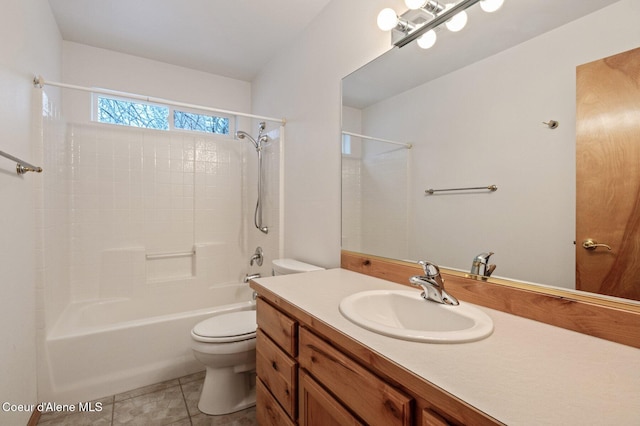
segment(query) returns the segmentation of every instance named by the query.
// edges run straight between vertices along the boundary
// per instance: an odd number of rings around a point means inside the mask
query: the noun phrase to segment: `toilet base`
[[[221,415],[233,413],[256,405],[256,398],[255,379],[256,381],[255,369],[243,372],[238,372],[238,367],[220,368],[207,368],[200,398],[198,405],[198,409],[202,412],[209,415]]]

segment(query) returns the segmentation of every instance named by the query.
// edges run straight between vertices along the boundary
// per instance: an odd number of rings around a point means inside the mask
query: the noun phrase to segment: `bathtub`
[[[251,290],[247,284],[231,284],[199,290],[176,292],[157,292],[142,299],[115,298],[69,304],[47,336],[43,348],[46,361],[46,375],[43,385],[39,390],[39,400],[62,403],[75,403],[91,400],[204,370],[192,355],[190,331],[196,323],[212,316],[230,312],[255,309],[255,303],[251,297]]]

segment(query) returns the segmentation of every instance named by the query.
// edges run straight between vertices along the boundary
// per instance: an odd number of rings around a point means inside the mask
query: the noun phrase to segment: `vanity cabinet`
[[[257,300],[257,405],[256,412],[258,423],[262,426],[298,425],[306,426],[357,425],[406,426],[440,426],[452,424],[494,425],[500,423],[382,357],[345,335],[271,294],[263,295],[255,286],[260,296]]]

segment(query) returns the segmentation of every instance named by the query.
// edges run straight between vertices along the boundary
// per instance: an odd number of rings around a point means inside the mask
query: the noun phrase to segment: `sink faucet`
[[[422,288],[424,292],[420,295],[426,300],[430,300],[438,303],[450,305],[460,305],[457,299],[446,292],[444,285],[444,279],[441,277],[439,269],[436,265],[426,261],[422,260],[418,262],[423,268],[425,275],[421,276],[419,275],[413,276],[408,280],[411,284]]]
[[[490,256],[494,254],[493,252],[485,252],[477,255],[473,260],[470,274],[488,277],[492,274],[496,267],[496,264],[488,264]]]

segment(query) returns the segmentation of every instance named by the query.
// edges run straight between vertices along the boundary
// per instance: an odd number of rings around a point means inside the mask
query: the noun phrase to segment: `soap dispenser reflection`
[[[475,257],[474,257],[471,269],[470,274],[479,276],[484,277],[490,277],[497,265],[493,264],[489,264],[489,259],[495,252],[485,252],[479,254]]]

